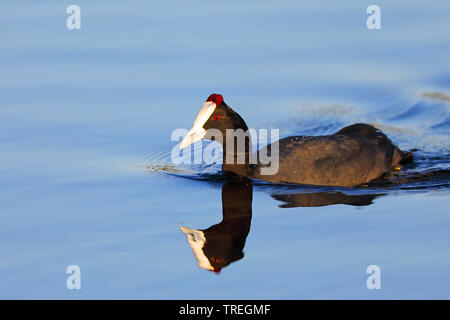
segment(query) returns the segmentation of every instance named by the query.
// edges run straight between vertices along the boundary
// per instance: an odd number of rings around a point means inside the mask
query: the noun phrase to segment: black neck
[[[252,175],[253,167],[251,163],[252,148],[251,145],[251,137],[246,137],[243,150],[238,150],[238,139],[234,138],[234,143],[228,147],[227,137],[224,137],[223,146],[223,161],[222,170],[225,171],[234,173],[241,176],[248,177]],[[245,126],[244,132],[248,131],[246,124]],[[232,150],[232,156],[227,154]]]

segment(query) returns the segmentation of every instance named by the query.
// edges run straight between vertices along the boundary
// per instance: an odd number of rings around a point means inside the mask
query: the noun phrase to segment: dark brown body
[[[279,140],[279,168],[278,173],[271,175],[261,175],[261,165],[256,165],[253,169],[249,170],[248,175],[255,178],[271,182],[292,183],[331,186],[355,186],[366,183],[379,177],[397,166],[404,157],[404,153],[397,148],[381,131],[372,126],[365,124],[355,124],[344,128],[332,135],[309,137],[297,136],[289,137]],[[267,150],[271,151],[270,144]]]

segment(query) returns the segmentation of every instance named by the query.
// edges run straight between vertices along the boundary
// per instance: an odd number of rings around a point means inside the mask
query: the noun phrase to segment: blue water
[[[0,299],[99,298],[205,299],[417,298],[450,298],[450,208],[450,139],[450,6],[448,1],[380,1],[382,30],[366,29],[366,8],[373,2],[339,1],[302,2],[245,1],[210,2],[79,1],[10,1],[2,5],[0,19]],[[387,179],[364,188],[328,188],[301,186],[279,186],[255,182],[251,191],[252,216],[242,258],[223,268],[219,274],[200,269],[185,235],[180,230],[181,226],[203,230],[222,220],[222,190],[227,180],[217,167],[176,166],[170,163],[170,151],[177,144],[169,139],[174,128],[189,129],[202,103],[210,93],[220,92],[251,128],[280,128],[281,136],[329,134],[353,122],[369,122],[380,128],[403,150],[417,149],[415,162]],[[67,30],[65,9],[72,3],[80,6],[82,13],[81,30]],[[66,267],[75,264],[81,267],[81,290],[66,289]],[[366,286],[368,265],[381,267],[381,290],[369,290]]]

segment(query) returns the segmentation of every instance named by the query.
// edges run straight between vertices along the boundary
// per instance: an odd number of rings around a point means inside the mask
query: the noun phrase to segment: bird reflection
[[[313,193],[282,194],[272,194],[271,196],[275,199],[284,202],[284,204],[280,205],[281,208],[304,207],[317,207],[338,204],[344,204],[354,206],[364,206],[372,204],[374,199],[382,195],[383,194],[364,194],[350,195],[340,192],[317,192]]]
[[[252,215],[252,181],[248,179],[238,180],[230,180],[225,183],[222,188],[222,208],[223,218],[221,222],[204,230],[198,230],[181,226],[181,231],[185,234],[190,245],[198,262],[199,267],[219,273],[223,267],[227,266],[231,263],[240,259],[244,256],[243,251],[248,233],[249,234]]]
[[[185,234],[200,268],[220,273],[221,269],[236,261],[242,259],[244,255],[243,251],[250,228],[252,216],[252,195],[253,189],[252,180],[245,178],[230,178],[224,184],[222,188],[222,211],[223,217],[221,222],[210,227],[204,230],[200,230],[186,227],[180,227],[181,231]],[[275,199],[285,203],[279,206],[282,208],[303,207],[315,207],[332,205],[337,204],[343,204],[355,206],[363,206],[372,204],[374,199],[383,194],[346,194],[342,192],[320,192],[286,193],[277,193],[270,195]]]

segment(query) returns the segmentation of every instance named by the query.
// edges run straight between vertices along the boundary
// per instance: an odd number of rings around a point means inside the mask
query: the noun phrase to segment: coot
[[[278,146],[274,149],[271,144],[260,150],[256,157],[252,154],[250,139],[245,139],[245,150],[238,151],[238,142],[233,147],[234,155],[227,157],[226,137],[227,129],[248,131],[248,127],[240,115],[227,105],[221,94],[212,94],[206,100],[196,118],[193,126],[180,144],[181,149],[201,139],[216,139],[208,135],[208,129],[214,129],[219,130],[223,137],[223,141],[219,141],[223,146],[223,159],[222,170],[246,177],[279,183],[288,183],[331,186],[357,186],[371,181],[394,169],[401,163],[411,159],[411,153],[404,152],[394,145],[388,137],[378,129],[368,124],[359,123],[348,126],[331,135],[323,136],[291,136],[278,140]],[[265,154],[278,157],[277,170],[272,174],[265,174],[263,170],[271,164],[251,161],[251,159],[259,159],[258,154],[263,152]],[[236,160],[240,152],[244,155],[245,161],[240,163]]]

